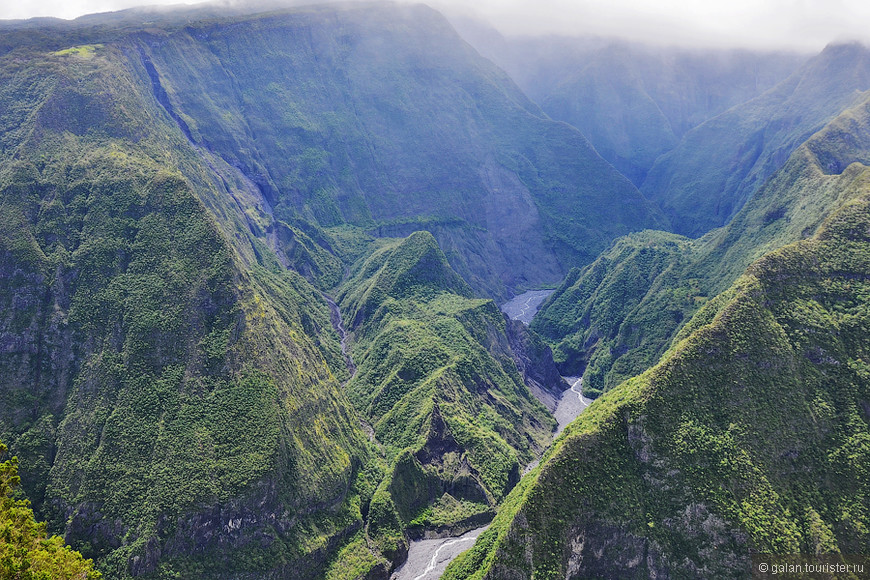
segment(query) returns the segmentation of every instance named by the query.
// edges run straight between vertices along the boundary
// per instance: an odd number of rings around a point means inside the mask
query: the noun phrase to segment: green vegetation
[[[21,482],[17,472],[18,460],[16,456],[0,463],[0,576],[10,580],[96,580],[102,578],[101,574],[93,569],[92,561],[83,559],[79,553],[70,549],[59,536],[47,536],[45,523],[36,523],[29,500],[16,498],[16,491]],[[0,458],[7,453],[7,447],[0,442]]]
[[[307,229],[317,236],[317,241],[300,228],[277,221],[274,225],[277,241],[275,250],[284,266],[300,274],[315,286],[324,290],[332,288],[339,284],[342,280],[344,267],[342,261],[329,251],[331,247],[329,234],[309,225]]]
[[[430,227],[448,244],[451,259],[476,286],[504,292],[506,264],[519,260],[519,244],[500,263],[478,260],[477,250],[494,245],[483,205],[489,190],[508,191],[532,218],[521,227],[539,237],[522,277],[553,281],[561,271],[536,205],[518,176],[523,171],[547,212],[571,217],[558,206],[568,184],[588,170],[589,180],[569,191],[584,213],[608,211],[611,196],[626,200],[610,221],[614,229],[577,244],[585,252],[638,225],[661,223],[636,190],[591,152],[575,155],[576,131],[546,120],[496,68],[478,58],[427,8],[385,7],[370,9],[316,9],[254,17],[127,29],[63,27],[49,40],[37,33],[0,57],[0,275],[0,329],[7,340],[0,361],[0,434],[22,461],[22,486],[39,516],[110,578],[199,578],[274,575],[346,577],[384,573],[403,557],[408,539],[429,529],[442,533],[472,528],[490,519],[526,464],[548,444],[555,420],[530,394],[514,362],[504,319],[492,301],[473,299],[471,287],[451,268],[431,233],[416,233],[402,241],[373,238],[404,228]],[[358,374],[346,363],[337,318],[322,292],[338,293]],[[436,125],[447,132],[427,150],[396,152],[386,145],[423,141]],[[399,49],[367,54],[392,29],[392,47],[414,47],[406,63]],[[467,120],[456,111],[468,111],[482,129],[466,136]],[[359,417],[372,424],[375,436],[368,440]],[[403,114],[377,103],[401,104]],[[410,74],[425,65],[433,75]],[[526,360],[548,354],[541,347]]]
[[[374,554],[368,545],[364,532],[359,532],[344,546],[338,551],[335,557],[330,563],[324,577],[327,580],[354,580],[365,577],[373,571],[379,568],[380,573],[385,574],[388,569],[388,562]]]
[[[497,520],[453,573],[490,569],[566,572],[565,546],[631,533],[622,553],[629,561],[646,545],[653,556],[645,565],[713,575],[731,566],[720,557],[747,547],[862,551],[867,544],[866,419],[856,402],[866,401],[863,216],[865,142],[845,138],[869,124],[870,109],[855,107],[797,151],[729,228],[697,241],[641,229],[668,225],[662,213],[598,154],[574,127],[549,119],[502,72],[463,43],[443,18],[426,6],[380,5],[305,8],[251,16],[208,7],[142,16],[134,12],[64,23],[0,25],[0,436],[21,460],[21,497],[7,493],[16,483],[13,463],[2,464],[3,503],[28,547],[5,550],[1,564],[39,577],[50,563],[71,577],[99,576],[51,533],[58,533],[110,578],[355,578],[384,576],[404,557],[409,541],[426,533],[457,533]],[[490,297],[555,282],[570,267],[593,263],[556,291],[539,323],[563,364],[586,366],[590,392],[604,391],[659,358],[684,319],[700,308],[660,367],[605,394],[525,481],[519,475],[548,445],[556,421],[528,390],[559,382],[546,345],[519,324],[508,324]],[[759,262],[737,286],[710,301],[762,253],[815,232],[828,219],[819,237]],[[734,356],[717,365],[689,363],[716,348]],[[758,345],[746,328],[766,331]]]
[[[471,550],[451,564],[444,578],[561,577],[750,577],[749,553],[867,554],[870,543],[870,500],[866,468],[870,461],[870,418],[867,414],[870,386],[865,362],[870,356],[868,295],[870,275],[870,198],[865,194],[842,205],[826,221],[815,237],[785,247],[758,259],[728,291],[705,306],[682,337],[652,369],[606,393],[569,427],[537,468],[511,493],[490,529]]]
[[[659,158],[649,172],[641,188],[645,195],[658,203],[672,222],[673,231],[694,237],[727,223],[784,163],[797,148],[844,110],[866,100],[864,92],[869,89],[866,47],[856,43],[829,45],[824,51],[804,64],[792,75],[764,94],[730,109],[687,132],[676,147]]]
[[[3,334],[16,337],[0,359],[0,433],[22,461],[23,487],[39,515],[112,578],[134,575],[199,577],[304,566],[316,575],[341,539],[359,527],[376,483],[377,461],[337,380],[347,373],[328,307],[319,294],[299,273],[284,270],[264,242],[270,219],[257,196],[231,168],[194,150],[151,96],[151,81],[127,67],[123,51],[107,44],[88,58],[52,54],[2,62],[4,105],[0,186],[0,266],[5,286],[0,298]],[[337,279],[301,232],[305,252],[284,246],[301,271],[326,286]]]
[[[352,352],[359,369],[346,387],[349,399],[369,423],[391,467],[371,502],[367,533],[390,559],[406,550],[407,538],[421,534],[424,529],[460,533],[486,522],[494,515],[495,508],[518,480],[521,469],[544,449],[556,422],[529,391],[517,369],[506,335],[505,320],[492,301],[472,298],[469,286],[452,270],[431,234],[419,231],[402,240],[381,240],[379,249],[355,265],[339,296],[352,336]]]
[[[165,105],[183,124],[193,141],[241,171],[264,194],[278,219],[294,227],[301,221],[327,229],[352,224],[380,236],[403,237],[423,228],[433,233],[454,269],[480,293],[501,298],[510,288],[556,282],[569,266],[588,263],[616,236],[648,227],[666,227],[661,215],[627,180],[599,157],[577,130],[549,119],[500,71],[461,40],[443,17],[426,6],[381,5],[364,8],[316,8],[223,20],[204,20],[159,36],[148,31],[128,41],[150,64],[149,74],[165,93]]]
[[[100,43],[95,45],[83,45],[60,50],[53,53],[56,56],[73,56],[86,59],[92,58],[97,50],[104,47]]]
[[[619,239],[591,265],[582,271],[574,270],[551,297],[533,321],[532,327],[546,338],[564,337],[555,344],[554,357],[564,375],[584,375],[583,391],[588,396],[595,397],[646,368],[665,351],[670,338],[682,323],[685,312],[691,312],[697,301],[699,291],[696,284],[682,282],[683,262],[691,245],[691,240],[663,232],[646,231]]]
[[[619,239],[588,268],[572,272],[543,306],[531,326],[550,342],[563,374],[584,374],[584,392],[593,397],[652,366],[659,359],[683,324],[711,297],[725,290],[756,258],[786,244],[811,236],[832,212],[867,191],[870,175],[860,161],[867,156],[867,143],[862,138],[870,125],[870,100],[845,111],[795,151],[783,167],[758,192],[726,227],[715,230],[695,241],[660,232],[644,232]]]

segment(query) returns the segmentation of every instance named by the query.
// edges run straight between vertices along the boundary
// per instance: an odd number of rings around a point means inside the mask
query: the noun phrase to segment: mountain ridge
[[[858,136],[867,119],[867,100],[841,113],[796,150],[786,162],[728,224],[696,240],[685,239],[676,247],[673,234],[662,233],[634,234],[617,242],[585,271],[575,270],[546,302],[531,325],[550,341],[565,372],[589,371],[584,387],[591,395],[613,387],[657,362],[681,327],[708,300],[728,288],[755,259],[786,244],[813,235],[832,212],[853,197],[860,195],[866,182],[865,166],[852,162],[838,174],[828,171],[820,163],[843,165],[850,159],[862,159],[861,140]],[[657,270],[649,269],[648,253],[670,251],[672,257]],[[617,301],[624,310],[606,310],[589,299],[594,296]],[[636,275],[637,271],[647,272],[645,280]]]
[[[867,96],[863,94],[870,86],[870,50],[858,43],[830,45],[788,78],[753,100],[728,110],[688,132],[677,147],[657,160],[641,187],[645,194],[657,201],[673,221],[675,232],[695,237],[726,223],[785,162],[793,151],[845,109],[857,105]]]
[[[496,520],[471,550],[449,565],[445,578],[527,578],[538,575],[647,577],[654,575],[750,577],[750,553],[866,554],[867,489],[861,475],[867,460],[869,384],[864,373],[866,303],[845,289],[867,284],[869,204],[866,193],[833,212],[815,237],[791,244],[759,258],[729,290],[707,304],[658,365],[602,396],[568,428],[536,470],[515,488]]]

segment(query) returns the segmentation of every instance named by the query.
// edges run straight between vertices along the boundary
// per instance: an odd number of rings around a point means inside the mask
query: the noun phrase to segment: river
[[[519,320],[528,325],[534,316],[538,311],[542,303],[555,290],[548,289],[544,290],[532,290],[519,295],[507,302],[501,305],[501,309],[510,319]]]
[[[558,424],[557,430],[554,435],[554,438],[561,434],[565,427],[575,419],[592,403],[592,399],[587,398],[583,396],[581,391],[582,381],[582,377],[563,377],[571,387],[564,391],[558,403],[554,415],[557,420]]]
[[[582,377],[562,377],[571,388],[564,391],[558,402],[554,415],[558,423],[558,427],[554,437],[559,435],[569,423],[588,407],[592,400],[585,397],[581,394]],[[501,310],[513,320],[519,320],[528,325],[536,314],[544,301],[554,290],[532,290],[524,293],[501,305]],[[533,464],[527,471],[537,465]]]
[[[471,547],[477,538],[488,526],[465,532],[462,536],[434,539],[428,539],[413,541],[410,546],[407,561],[393,572],[390,580],[435,580],[441,576],[449,563],[461,553]]]

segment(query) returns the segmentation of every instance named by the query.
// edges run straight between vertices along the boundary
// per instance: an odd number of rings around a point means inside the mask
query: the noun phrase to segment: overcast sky
[[[831,41],[870,40],[870,3],[866,0],[475,0],[435,0],[430,4],[452,3],[457,6],[472,4],[477,12],[505,33],[552,32],[563,34],[582,33],[623,36],[641,40],[669,43],[775,48],[790,47],[816,51]],[[116,10],[142,4],[178,4],[179,0],[0,0],[0,19],[52,16],[70,18],[89,13]]]

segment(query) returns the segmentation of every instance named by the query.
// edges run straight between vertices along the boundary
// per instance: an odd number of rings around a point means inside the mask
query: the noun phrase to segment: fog
[[[447,12],[463,12],[487,21],[506,35],[550,33],[564,35],[593,34],[603,36],[618,36],[651,43],[717,47],[788,48],[803,50],[818,50],[831,41],[870,40],[870,4],[864,0],[534,0],[477,0],[469,10],[466,0],[432,0],[430,5]],[[143,4],[143,0],[20,0],[0,3],[0,19],[12,19],[51,16],[69,19],[89,13],[117,10]],[[179,4],[178,0],[144,0],[148,4]]]
[[[714,47],[734,47],[811,50],[819,50],[832,41],[870,40],[870,3],[865,0],[559,0],[537,0],[531,10],[529,2],[522,0],[478,0],[475,5],[477,13],[507,35],[545,33],[571,35],[588,34],[623,37],[639,41],[660,44]]]

